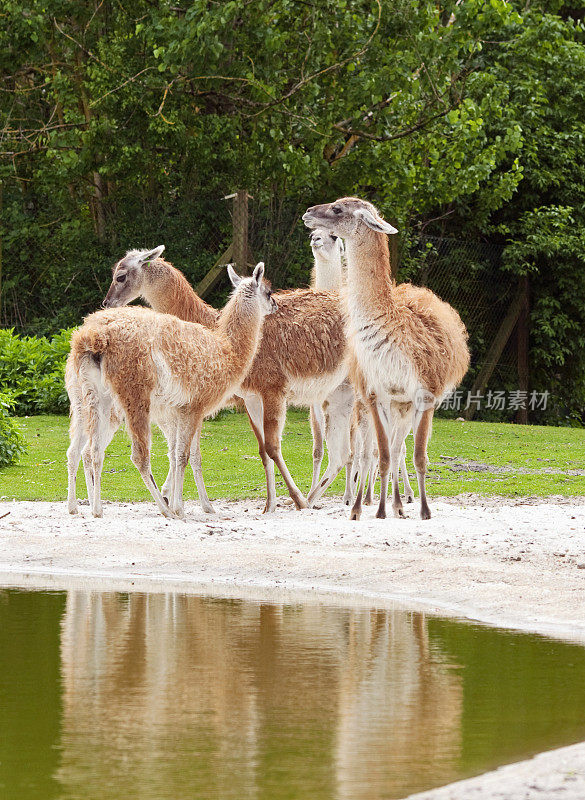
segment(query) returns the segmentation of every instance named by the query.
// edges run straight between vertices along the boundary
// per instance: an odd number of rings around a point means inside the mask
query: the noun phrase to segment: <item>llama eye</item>
[[[124,274],[125,275],[120,275],[116,277],[116,281],[120,283],[123,283],[126,279],[126,275]]]
[[[333,241],[336,241],[338,237],[334,235],[331,234],[330,237]]]
[[[333,213],[337,214],[337,215],[342,213],[342,209],[340,207],[334,206],[332,208]]]

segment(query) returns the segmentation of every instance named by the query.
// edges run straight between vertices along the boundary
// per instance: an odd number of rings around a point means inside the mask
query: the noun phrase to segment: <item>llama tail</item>
[[[91,439],[97,431],[99,421],[101,404],[99,399],[104,395],[105,389],[102,371],[102,357],[109,344],[107,332],[98,328],[85,325],[73,333],[71,341],[71,348],[65,369],[65,381],[70,400],[70,412],[72,419],[72,424],[75,417],[83,419],[84,426]]]

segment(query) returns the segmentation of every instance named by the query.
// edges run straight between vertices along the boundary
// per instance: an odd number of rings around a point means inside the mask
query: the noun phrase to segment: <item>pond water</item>
[[[84,591],[36,592],[0,589],[0,799],[5,800],[115,800],[314,799],[372,800],[398,798],[585,738],[585,649],[576,645],[407,612],[305,605],[276,605],[175,594],[127,594]]]

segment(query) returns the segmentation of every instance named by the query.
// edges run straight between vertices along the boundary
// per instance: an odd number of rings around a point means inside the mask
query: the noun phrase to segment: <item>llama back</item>
[[[420,375],[425,377],[428,389],[439,394],[458,385],[468,370],[470,359],[469,350],[467,345],[468,333],[457,311],[428,289],[405,283],[395,287],[396,308],[400,310],[401,332],[405,333],[401,346],[412,351],[411,358],[416,365]],[[415,342],[417,347],[411,348],[411,342]],[[413,311],[412,315],[408,317],[408,311]]]
[[[298,289],[278,293],[274,295],[279,311],[265,319],[262,339],[257,354],[243,386],[249,388],[265,381],[270,382],[271,374],[274,378],[305,379],[338,371],[343,363],[346,350],[346,340],[344,328],[344,319],[338,296],[330,292]]]

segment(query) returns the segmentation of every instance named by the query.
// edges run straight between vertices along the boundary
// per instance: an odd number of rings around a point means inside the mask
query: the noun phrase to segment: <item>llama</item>
[[[353,390],[346,377],[343,382],[333,390],[322,406],[316,403],[310,407],[310,421],[313,439],[313,476],[307,500],[310,507],[320,498],[334,479],[344,464],[348,467],[346,471],[346,486],[343,500],[348,505],[352,500],[349,464],[350,448],[349,433],[351,414],[354,397]],[[343,243],[340,238],[324,230],[317,228],[311,232],[310,242],[315,264],[310,275],[312,288],[333,292],[339,296],[342,288],[342,277]],[[328,467],[320,483],[319,479],[324,452],[323,443],[326,438],[328,447]]]
[[[377,518],[386,518],[386,497],[390,469],[392,473],[393,507],[395,516],[404,517],[398,485],[398,464],[404,440],[412,426],[414,435],[414,461],[419,487],[421,517],[428,520],[431,516],[426,495],[427,446],[435,405],[461,381],[469,366],[469,353],[465,327],[456,311],[427,289],[405,284],[395,285],[391,276],[387,235],[398,231],[382,219],[372,203],[356,198],[343,198],[334,202],[311,207],[302,217],[308,228],[322,227],[345,240],[347,259],[348,328],[352,347],[359,370],[356,390],[370,410],[378,443],[381,485]],[[352,518],[360,519],[363,487],[361,483],[352,512]]]
[[[124,415],[132,442],[132,459],[161,513],[170,518],[184,518],[182,495],[184,474],[194,439],[197,452],[203,419],[221,407],[248,371],[259,344],[264,316],[277,309],[269,286],[263,282],[264,264],[258,263],[251,278],[240,279],[229,265],[228,273],[235,289],[214,330],[145,308],[121,308],[99,311],[87,317],[82,327],[73,334],[67,374],[76,376],[71,398],[73,404],[81,391],[80,417],[88,443],[92,491],[92,514],[97,517],[102,517],[101,478],[106,440],[111,424],[111,414]],[[172,409],[176,432],[173,477],[168,506],[153,479],[150,463],[150,434],[151,410]]]
[[[345,322],[338,295],[306,288],[274,293],[279,309],[266,318],[259,348],[250,370],[235,393],[244,400],[252,429],[257,439],[266,476],[267,490],[265,513],[274,512],[276,505],[275,463],[280,471],[297,508],[306,508],[308,504],[290,474],[281,452],[281,437],[286,418],[286,404],[305,406],[320,405],[347,376]],[[104,301],[104,307],[118,307],[141,296],[155,310],[174,314],[189,321],[198,322],[212,328],[217,324],[218,312],[199,298],[181,272],[160,257],[163,247],[150,251],[132,250],[114,266],[112,282]]]
[[[313,482],[307,499],[310,506],[317,502],[335,478],[345,462],[346,468],[346,485],[343,500],[346,505],[350,505],[353,498],[352,483],[357,484],[359,474],[363,472],[369,477],[364,503],[368,505],[373,502],[373,491],[377,469],[377,452],[374,445],[375,434],[367,411],[360,400],[356,398],[350,380],[346,379],[326,400],[322,409],[318,406],[311,407],[311,424],[314,444],[313,459]],[[341,238],[321,228],[314,228],[310,238],[314,261],[312,273],[312,285],[316,288],[341,293],[343,284],[342,267],[344,249]],[[411,503],[414,499],[405,462],[406,447],[403,447],[401,458],[401,471],[403,475],[406,501]],[[325,430],[327,434],[329,463],[323,478],[319,483],[320,468],[323,455],[323,439]]]

